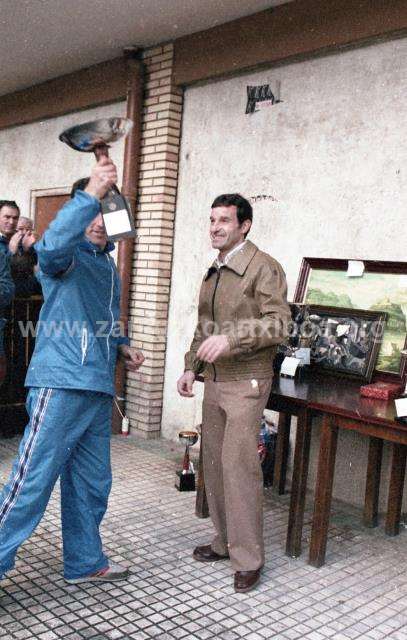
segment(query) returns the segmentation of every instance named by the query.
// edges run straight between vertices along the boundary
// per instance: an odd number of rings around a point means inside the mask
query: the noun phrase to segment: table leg
[[[370,437],[369,442],[368,462],[367,469],[364,510],[363,515],[363,524],[367,527],[376,527],[378,524],[378,507],[381,471],[383,444],[383,440],[375,437]]]
[[[287,464],[289,448],[291,418],[290,414],[280,412],[279,417],[275,461],[273,479],[273,492],[280,495],[285,494],[287,468]]]
[[[314,512],[311,535],[309,558],[309,564],[315,567],[321,567],[325,561],[325,557],[329,522],[336,453],[338,430],[332,416],[324,415],[322,424],[317,476],[316,482]]]
[[[202,433],[201,435],[201,442],[198,465],[197,483],[196,492],[196,496],[195,515],[199,518],[205,518],[209,517],[209,512],[206,493],[205,484],[203,465],[202,446]]]
[[[311,434],[311,426],[312,420],[308,411],[305,408],[298,416],[292,480],[289,517],[286,544],[286,555],[293,557],[298,557],[301,553],[301,545],[305,503],[309,462],[309,457]]]
[[[393,443],[392,448],[392,456],[391,471],[388,500],[385,529],[386,534],[390,536],[394,536],[399,534],[399,530],[401,513],[403,492],[406,464],[406,460],[407,446],[399,444]]]

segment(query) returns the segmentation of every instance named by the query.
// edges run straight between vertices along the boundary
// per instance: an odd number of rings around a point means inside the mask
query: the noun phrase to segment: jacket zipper
[[[217,272],[216,280],[213,294],[212,299],[212,315],[213,323],[215,323],[215,312],[214,308],[215,302],[215,298],[220,278],[221,269],[218,269]],[[217,374],[216,372],[216,368],[214,364],[212,364],[214,372],[214,381],[216,381]]]
[[[107,343],[108,363],[110,360],[110,344],[109,342],[111,334],[113,330],[114,324],[114,318],[112,309],[112,305],[114,288],[114,272],[111,259],[107,254],[105,254],[111,269],[111,290],[110,295],[109,310],[111,317],[111,327],[107,337]]]
[[[81,365],[83,365],[84,364],[87,353],[88,345],[88,332],[87,328],[83,327],[82,329],[81,346],[82,357],[81,361]]]

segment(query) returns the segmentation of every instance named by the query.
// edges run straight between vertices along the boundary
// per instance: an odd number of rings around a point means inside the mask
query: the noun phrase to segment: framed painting
[[[402,352],[407,348],[407,263],[401,262],[364,260],[364,271],[361,277],[348,277],[348,260],[342,259],[307,258],[303,259],[294,298],[295,303],[326,305],[333,307],[344,307],[356,310],[381,311],[387,313],[387,320],[374,374],[376,379],[404,379],[406,371],[406,359]]]

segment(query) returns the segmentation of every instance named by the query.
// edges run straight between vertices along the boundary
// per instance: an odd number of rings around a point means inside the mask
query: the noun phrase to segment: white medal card
[[[106,230],[106,232],[109,237],[114,236],[125,234],[131,231],[131,226],[128,212],[125,208],[121,210],[107,213],[103,213],[103,218]]]
[[[395,398],[395,402],[397,417],[403,417],[407,416],[407,397],[400,398],[396,399]]]
[[[280,371],[280,375],[285,375],[290,377],[294,377],[297,369],[301,362],[302,361],[295,357],[285,357],[282,363]]]

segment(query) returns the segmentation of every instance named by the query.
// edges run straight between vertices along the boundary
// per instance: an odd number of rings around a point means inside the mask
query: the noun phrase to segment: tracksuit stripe
[[[31,429],[30,433],[19,461],[19,465],[14,477],[13,483],[8,494],[5,498],[0,508],[0,528],[3,526],[9,512],[14,505],[23,485],[28,469],[36,441],[46,410],[52,390],[43,388],[40,392],[35,410],[33,415]]]

